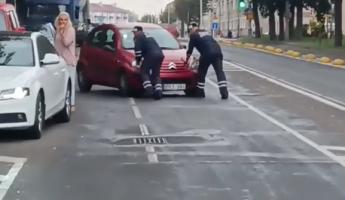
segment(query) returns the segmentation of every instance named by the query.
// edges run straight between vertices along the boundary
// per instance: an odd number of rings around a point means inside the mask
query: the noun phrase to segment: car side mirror
[[[45,54],[44,59],[40,61],[41,65],[49,65],[58,64],[60,61],[59,56],[55,54]]]

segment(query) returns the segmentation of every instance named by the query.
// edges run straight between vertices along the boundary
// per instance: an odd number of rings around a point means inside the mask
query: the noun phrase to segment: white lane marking
[[[262,72],[241,64],[232,62],[224,61],[224,63],[231,65],[245,71],[263,79],[280,86],[308,97],[322,103],[342,111],[345,111],[345,103],[332,98],[318,93],[314,91],[307,89],[297,85],[278,78]]]
[[[137,120],[138,119],[142,119],[142,117],[141,113],[139,109],[135,104],[134,106],[133,104],[132,109]]]
[[[322,146],[324,149],[329,150],[341,151],[345,151],[345,147],[343,146]]]
[[[148,136],[149,134],[149,132],[147,126],[145,124],[141,124],[139,125],[141,133],[143,136]]]
[[[2,175],[0,175],[0,183],[5,180],[6,176]]]
[[[6,175],[2,176],[0,180],[1,180],[0,185],[0,200],[2,200],[5,196],[8,190],[14,181],[19,172],[23,166],[27,159],[25,158],[18,158],[12,157],[0,156],[0,162],[10,163],[14,163],[13,164],[9,171]]]
[[[157,163],[159,162],[157,154],[155,152],[154,146],[148,145],[150,146],[146,146],[145,149],[148,154],[148,159],[149,163]],[[147,127],[145,124],[140,124],[140,129],[142,136],[148,136],[150,135]]]
[[[135,99],[131,97],[130,99],[129,97],[129,100],[131,105],[136,105],[135,100]]]
[[[248,103],[239,97],[235,95],[229,91],[229,96],[241,104],[247,107],[251,110],[278,127],[279,127],[284,130],[293,135],[297,138],[304,142],[325,155],[342,166],[345,167],[345,160],[342,159],[337,156],[331,152],[327,150],[318,144],[304,136],[302,134],[286,125],[274,118],[252,105]],[[207,82],[208,82],[213,86],[217,88],[219,88],[217,84],[211,80],[207,78]]]

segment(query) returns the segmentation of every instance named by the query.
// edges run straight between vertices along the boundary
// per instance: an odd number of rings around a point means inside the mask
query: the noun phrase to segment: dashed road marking
[[[135,104],[134,106],[133,104],[132,109],[136,118],[138,119],[142,119],[142,117],[141,113],[139,109]]]
[[[5,196],[8,190],[14,181],[19,172],[23,166],[27,159],[25,158],[18,158],[14,157],[0,156],[0,162],[8,163],[13,164],[6,175],[4,175],[0,176],[0,200],[2,200]]]
[[[286,125],[274,118],[270,116],[256,107],[250,104],[241,98],[237,96],[230,91],[229,92],[229,97],[230,97],[238,102],[243,105],[247,107],[254,112],[263,118],[267,120],[278,127],[293,135],[300,140],[317,150],[336,162],[340,164],[341,166],[345,167],[345,160],[334,154],[308,138],[304,136],[300,133],[292,128]],[[214,82],[208,78],[207,77],[207,82],[211,84],[213,86],[217,88],[218,88],[218,85]]]
[[[324,149],[338,151],[345,151],[345,147],[343,146],[322,146]]]
[[[157,152],[156,154],[154,146],[150,145],[149,145],[145,147],[145,151],[149,154],[147,155],[149,163],[157,163],[159,162]],[[133,110],[134,114],[137,119],[142,119],[142,116],[140,111],[136,103],[134,98],[130,98],[129,100]],[[148,128],[145,124],[140,124],[139,127],[140,127],[140,131],[142,136],[149,136],[150,134]]]

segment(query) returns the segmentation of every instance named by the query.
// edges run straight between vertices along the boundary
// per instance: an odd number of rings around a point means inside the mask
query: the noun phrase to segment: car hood
[[[186,50],[184,49],[179,49],[175,50],[163,50],[163,53],[165,57],[164,60],[167,61],[181,61],[181,62],[185,61],[186,57]],[[134,58],[134,50],[128,50],[132,55]]]
[[[0,90],[7,89],[9,89],[17,87],[22,87],[27,86],[28,83],[34,75],[35,73],[35,68],[33,67],[8,67],[0,66]]]

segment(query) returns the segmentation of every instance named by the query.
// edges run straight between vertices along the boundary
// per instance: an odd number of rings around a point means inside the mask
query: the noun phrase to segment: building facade
[[[130,12],[126,10],[117,7],[113,4],[91,3],[90,6],[90,18],[92,23],[97,23],[101,24],[104,23],[109,24],[124,23],[128,23],[129,21],[130,16]]]
[[[249,29],[251,28],[253,34],[255,28],[254,21],[249,22],[246,17],[243,13],[239,13],[237,8],[238,0],[209,0],[210,12],[206,15],[204,15],[203,20],[206,29],[211,30],[212,23],[217,23],[219,26],[218,32],[219,30],[222,35],[227,35],[227,31],[231,30],[234,36],[240,35],[241,36],[249,36]],[[259,12],[260,24],[260,29],[263,34],[268,34],[269,30],[268,18],[262,17]],[[314,17],[314,13],[310,10],[304,10],[303,24],[308,24]],[[279,18],[276,13],[276,29],[277,35],[279,32]]]

